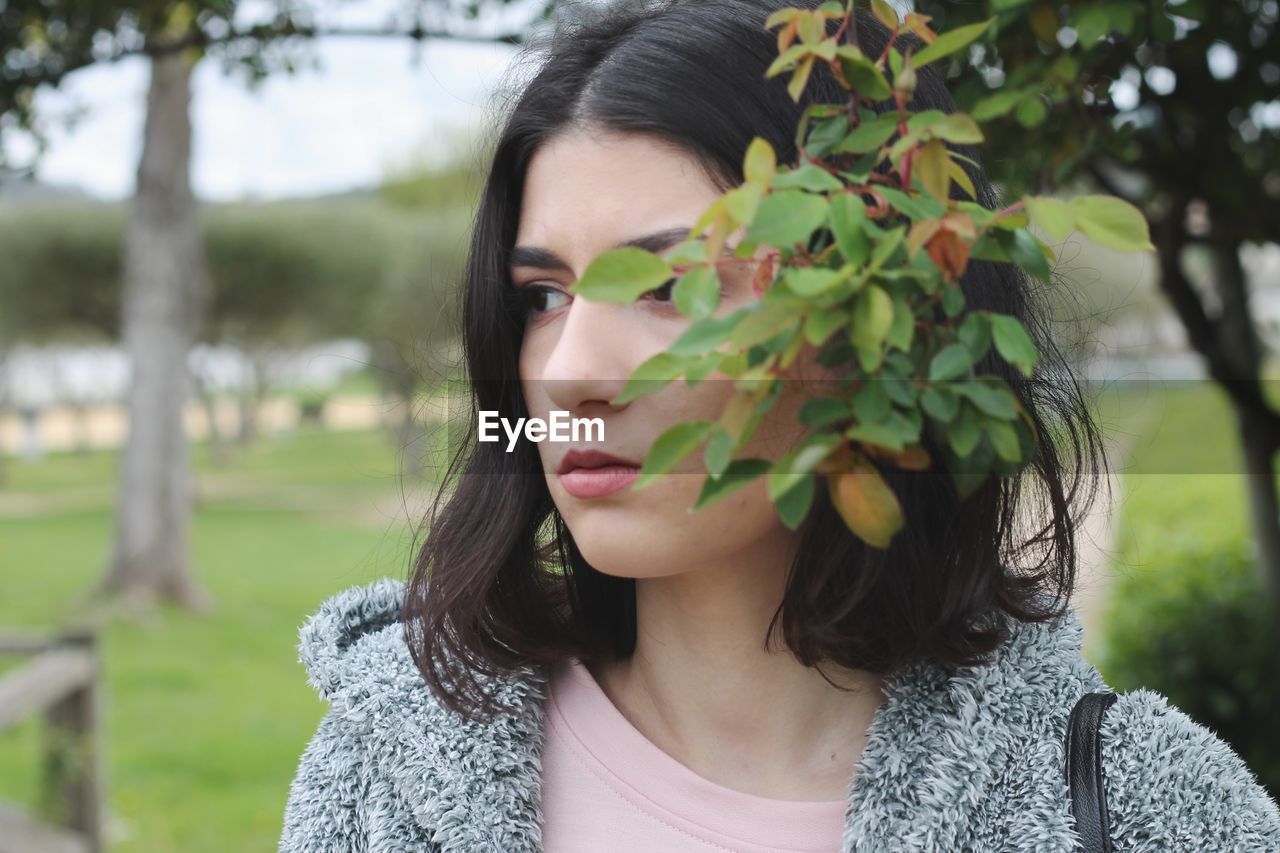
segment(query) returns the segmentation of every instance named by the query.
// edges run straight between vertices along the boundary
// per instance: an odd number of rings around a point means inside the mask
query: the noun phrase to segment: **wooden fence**
[[[50,638],[28,637],[0,634],[0,656],[22,655],[30,660],[0,676],[0,733],[37,713],[44,717],[40,817],[0,802],[0,853],[99,853],[103,850],[102,829],[104,797],[100,740],[101,684],[97,639],[93,633],[72,633]]]

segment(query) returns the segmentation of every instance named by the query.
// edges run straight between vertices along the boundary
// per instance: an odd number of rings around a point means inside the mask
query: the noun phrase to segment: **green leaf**
[[[748,182],[728,191],[723,197],[724,207],[729,213],[735,223],[743,224],[751,221],[754,217],[765,192],[763,183]]]
[[[907,230],[906,225],[901,225],[884,232],[880,241],[873,250],[869,265],[871,271],[879,270],[892,256],[899,246],[903,244]]]
[[[977,311],[967,315],[957,331],[957,335],[961,343],[967,347],[974,362],[982,358],[986,353],[991,343],[991,335],[989,318],[985,312]]]
[[[771,462],[762,458],[733,459],[719,478],[706,477],[699,495],[692,509],[699,509],[739,489],[766,472],[771,468]]]
[[[830,204],[831,228],[839,250],[847,262],[857,265],[864,264],[870,252],[870,241],[863,226],[866,221],[866,207],[861,198],[852,193],[840,193],[833,198]]]
[[[975,408],[968,405],[962,405],[959,415],[951,422],[947,434],[948,442],[954,452],[961,457],[968,456],[977,445],[981,437],[981,425]]]
[[[1075,216],[1077,227],[1092,240],[1100,245],[1121,251],[1154,251],[1149,234],[1148,223],[1138,209],[1124,200],[1109,195],[1088,195],[1072,199],[1069,205]]]
[[[858,293],[853,306],[850,328],[849,341],[859,348],[873,349],[881,346],[893,323],[894,307],[892,299],[884,289],[877,285],[871,284]]]
[[[886,342],[892,346],[904,351],[909,351],[913,341],[915,326],[915,317],[911,305],[896,292],[893,297],[893,321],[885,337]]]
[[[823,397],[808,399],[801,407],[798,414],[798,418],[801,424],[812,429],[822,428],[840,420],[850,417],[850,410],[847,402],[839,398]]]
[[[798,295],[808,298],[816,296],[831,290],[843,279],[848,276],[845,271],[816,267],[793,267],[787,269],[785,274],[788,287]]]
[[[634,484],[635,488],[641,488],[672,468],[697,447],[709,434],[716,422],[705,420],[697,420],[675,424],[666,430],[658,437],[650,448],[642,465],[641,472]]]
[[[828,203],[824,197],[798,190],[784,190],[770,194],[763,199],[749,228],[745,239],[754,243],[762,243],[781,248],[791,248],[797,243],[807,243],[815,229],[819,227],[827,217]]]
[[[1070,235],[1075,228],[1075,213],[1067,203],[1049,196],[1031,196],[1026,199],[1027,209],[1033,222],[1041,228],[1052,241],[1060,242]]]
[[[958,377],[967,373],[972,364],[972,356],[967,347],[958,343],[945,346],[934,355],[930,361],[929,368],[929,379],[935,381],[949,380]]]
[[[878,421],[888,416],[892,406],[892,402],[887,392],[884,382],[873,378],[861,382],[860,388],[853,394],[851,401],[853,410],[859,421]]]
[[[815,489],[815,474],[809,473],[803,477],[797,485],[789,490],[774,502],[781,520],[786,527],[793,530],[797,529],[807,515],[813,500]]]
[[[984,428],[999,456],[1007,461],[1016,462],[1021,459],[1021,449],[1015,426],[1010,422],[1002,420],[988,420]]]
[[[1009,421],[1018,417],[1015,399],[1011,391],[1006,388],[991,385],[978,381],[954,383],[952,386],[957,393],[965,397],[985,413]]]
[[[1104,5],[1100,4],[1079,6],[1072,12],[1071,25],[1076,31],[1082,48],[1090,48],[1110,30],[1110,22],[1108,12]]]
[[[713,349],[728,339],[733,330],[746,314],[745,310],[740,310],[718,317],[705,317],[694,321],[675,342],[668,347],[668,351],[677,355],[700,355]]]
[[[1020,321],[1011,315],[992,313],[990,317],[993,336],[997,350],[1004,359],[1015,366],[1025,375],[1029,377],[1038,357],[1033,341]]]
[[[820,167],[811,163],[806,163],[798,168],[780,172],[770,181],[770,186],[775,189],[800,189],[815,193],[836,191],[842,189],[844,185],[839,178]]]
[[[824,157],[840,142],[844,139],[848,132],[848,117],[842,113],[834,116],[821,119],[810,132],[805,147],[806,151],[813,156],[820,158]]]
[[[1031,97],[1020,102],[1015,110],[1015,117],[1022,126],[1029,129],[1041,125],[1047,116],[1048,110],[1047,106],[1040,97]]]
[[[803,329],[805,340],[813,346],[820,346],[839,328],[847,322],[847,317],[842,312],[822,309],[812,311],[807,315]]]
[[[777,56],[766,70],[765,78],[771,78],[781,73],[789,66],[811,53],[811,47],[803,44],[794,44],[785,51]]]
[[[893,207],[914,220],[926,219],[936,217],[941,217],[945,212],[944,207],[934,199],[924,195],[912,196],[898,189],[886,186],[878,186],[877,189]]]
[[[1018,105],[1033,90],[1027,89],[1005,89],[997,92],[977,102],[971,110],[972,117],[977,121],[985,121],[1005,114]]]
[[[1051,283],[1051,270],[1038,238],[1024,228],[1017,228],[1012,230],[997,229],[997,239],[1001,246],[1012,261],[1045,283]]]
[[[839,153],[864,153],[876,150],[885,144],[897,130],[898,120],[896,113],[884,113],[871,120],[865,120],[847,136],[843,142],[836,146],[835,151]]]
[[[732,459],[734,441],[722,425],[719,425],[707,443],[704,453],[704,462],[709,472],[713,477],[718,478],[724,474]]]
[[[984,141],[984,136],[980,128],[972,117],[963,113],[951,113],[931,126],[930,132],[936,137],[955,144],[977,144]]]
[[[845,80],[856,94],[865,99],[873,101],[883,100],[891,96],[892,90],[884,74],[856,45],[841,45],[837,50],[837,56]]]
[[[746,309],[746,315],[734,330],[730,337],[731,343],[740,348],[748,347],[768,340],[796,323],[800,316],[801,306],[779,302],[755,302]]]
[[[656,391],[681,374],[689,363],[689,359],[667,352],[659,352],[637,366],[619,393],[610,402],[615,405],[621,405],[647,393]]]
[[[679,280],[673,289],[673,299],[677,309],[684,315],[699,318],[711,315],[719,304],[721,284],[714,267],[694,267],[687,271]]]
[[[579,279],[571,286],[570,291],[587,299],[597,301],[626,303],[633,302],[643,294],[664,284],[673,274],[671,266],[667,261],[648,251],[635,247],[625,247],[606,251],[592,261]]]
[[[939,34],[936,40],[912,56],[912,66],[918,69],[934,61],[964,48],[984,33],[997,18],[993,17],[982,22],[964,26]]]
[[[927,387],[921,396],[921,406],[928,415],[947,424],[955,418],[959,410],[960,401],[956,394],[948,387]]]
[[[812,436],[782,456],[773,467],[768,478],[767,489],[770,498],[775,501],[800,484],[843,440],[838,433],[823,433]]]
[[[686,385],[692,386],[704,379],[712,372],[721,366],[729,354],[715,351],[696,357],[685,357],[691,359],[691,363],[685,370]]]

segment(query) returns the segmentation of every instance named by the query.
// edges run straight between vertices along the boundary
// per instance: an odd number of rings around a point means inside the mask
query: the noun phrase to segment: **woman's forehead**
[[[526,175],[516,244],[551,248],[563,256],[576,248],[601,250],[678,222],[693,223],[720,194],[692,154],[642,135],[623,134],[600,135],[576,131],[555,137],[539,149],[531,159]]]

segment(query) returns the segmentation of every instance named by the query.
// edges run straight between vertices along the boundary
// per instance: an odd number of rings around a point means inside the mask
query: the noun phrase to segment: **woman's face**
[[[620,406],[610,404],[636,366],[671,344],[692,321],[675,309],[669,285],[630,304],[598,302],[569,294],[569,288],[596,256],[626,241],[673,229],[678,243],[720,193],[689,154],[647,136],[572,129],[548,141],[532,158],[526,177],[516,247],[545,249],[563,261],[563,267],[546,261],[510,269],[512,285],[525,289],[529,314],[518,366],[529,417],[549,421],[552,410],[565,411],[569,418],[600,418],[604,425],[604,441],[540,442],[537,446],[550,493],[585,559],[601,572],[624,577],[655,577],[732,564],[736,555],[788,554],[795,535],[782,525],[766,493],[764,477],[691,514],[705,474],[699,448],[672,472],[639,491],[629,487],[601,496],[585,496],[572,475],[564,480],[556,472],[570,448],[595,449],[640,465],[652,441],[674,423],[696,419],[717,420],[734,390],[732,380],[718,372],[691,388],[682,379]],[[776,458],[802,435],[793,407],[780,403],[765,417],[743,455]],[[721,266],[722,297],[716,314],[728,313],[756,299],[751,282],[758,260]]]

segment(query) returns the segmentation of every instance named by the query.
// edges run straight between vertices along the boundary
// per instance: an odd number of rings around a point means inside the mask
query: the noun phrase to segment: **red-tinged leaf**
[[[889,460],[898,468],[905,470],[928,470],[931,464],[931,456],[921,443],[905,446],[901,451],[894,451],[890,449],[874,445],[863,445],[864,449],[871,455]]]
[[[777,42],[779,55],[783,53],[794,44],[796,38],[798,33],[798,20],[792,19],[779,31]]]
[[[928,219],[915,222],[907,236],[906,243],[909,258],[913,259],[925,245],[942,226],[942,221],[937,219]]]
[[[757,298],[761,298],[766,290],[773,280],[773,254],[771,253],[765,257],[758,267],[755,275],[753,279],[753,293]]]
[[[910,12],[905,17],[903,23],[904,28],[916,35],[927,44],[932,44],[938,36],[926,23],[931,20],[931,16],[915,12]]]
[[[933,262],[943,273],[945,278],[950,281],[958,280],[967,265],[969,247],[960,236],[948,228],[938,230],[926,244],[925,248]]]

